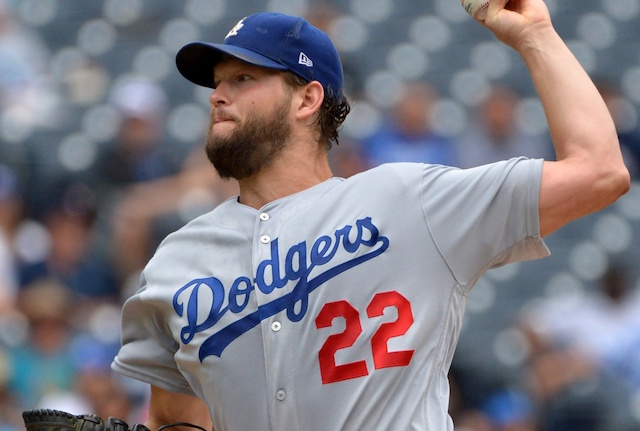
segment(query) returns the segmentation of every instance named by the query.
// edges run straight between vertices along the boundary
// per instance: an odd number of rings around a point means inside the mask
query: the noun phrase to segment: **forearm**
[[[529,70],[547,117],[550,132],[558,160],[575,157],[591,160],[600,165],[606,163],[619,164],[623,162],[614,124],[610,114],[598,91],[588,75],[550,24],[529,30],[536,36],[525,37],[517,49]]]
[[[528,69],[545,111],[557,161],[546,161],[543,168],[539,199],[540,233],[544,236],[573,220],[606,207],[629,189],[629,174],[624,164],[614,124],[607,107],[597,89],[586,72],[553,28],[548,10],[542,0],[510,0],[505,9],[505,0],[491,0],[485,24],[503,42],[514,48],[521,56]]]
[[[528,68],[546,113],[550,132],[555,150],[557,162],[546,163],[544,168],[542,190],[540,196],[540,216],[541,232],[543,236],[557,229],[572,220],[604,208],[612,203],[629,188],[629,174],[624,164],[614,123],[606,105],[589,76],[554,30],[548,27],[518,49]]]
[[[149,429],[153,431],[157,430],[161,426],[178,422],[187,422],[204,428],[208,430],[214,431],[207,407],[203,401],[196,397],[170,392],[155,386],[151,386],[151,397],[149,407],[149,418],[146,424]],[[168,431],[197,431],[193,428],[180,427],[172,428]]]

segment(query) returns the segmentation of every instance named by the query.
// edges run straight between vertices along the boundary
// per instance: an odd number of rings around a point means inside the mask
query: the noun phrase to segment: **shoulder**
[[[395,162],[382,164],[352,176],[345,181],[348,185],[349,183],[386,182],[392,182],[401,180],[405,178],[414,178],[423,175],[424,171],[432,167],[437,168],[438,165],[430,165],[421,163],[405,162]]]
[[[447,172],[460,171],[459,168],[438,164],[433,164],[405,162],[382,164],[349,178],[346,182],[361,183],[368,184],[372,187],[377,187],[382,184],[388,185],[403,185],[415,184],[430,176],[436,176]]]
[[[429,180],[437,180],[442,177],[455,182],[473,182],[480,178],[486,179],[491,182],[491,178],[521,177],[527,178],[541,174],[543,159],[534,159],[521,156],[467,168],[449,167],[440,167],[433,165],[424,170],[425,178]]]
[[[348,178],[343,184],[362,190],[369,190],[377,194],[386,192],[390,194],[401,193],[412,190],[425,194],[459,193],[465,190],[471,190],[480,191],[494,187],[501,187],[505,183],[510,184],[512,189],[530,184],[539,184],[543,160],[520,157],[466,169],[438,164],[410,163],[394,163],[384,164]]]

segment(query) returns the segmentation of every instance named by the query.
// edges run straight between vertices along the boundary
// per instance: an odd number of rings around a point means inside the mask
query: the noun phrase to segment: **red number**
[[[337,317],[344,317],[346,325],[345,330],[341,333],[329,336],[323,345],[319,352],[319,359],[321,375],[323,384],[326,384],[368,375],[368,370],[365,360],[341,365],[337,365],[335,359],[335,354],[338,350],[352,346],[362,331],[362,327],[360,321],[358,311],[354,308],[345,300],[334,302],[325,304],[315,321],[317,328],[323,328],[332,326],[333,319]]]
[[[315,323],[318,329],[332,326],[334,318],[343,317],[346,325],[345,330],[341,333],[330,335],[321,348],[318,355],[322,382],[326,384],[369,375],[365,360],[339,365],[335,362],[335,353],[339,350],[353,346],[355,342],[362,332],[359,312],[350,304],[346,300],[326,303],[316,318]],[[371,339],[374,368],[378,369],[391,367],[408,366],[415,350],[406,350],[389,352],[387,343],[392,338],[404,335],[414,322],[410,301],[396,291],[377,293],[366,310],[369,318],[381,316],[387,307],[395,307],[399,316],[395,321],[382,323]]]
[[[396,320],[392,322],[382,323],[377,331],[372,337],[371,342],[375,369],[402,366],[407,366],[413,356],[414,350],[408,350],[389,352],[387,343],[389,339],[399,336],[404,335],[414,322],[413,316],[410,303],[406,298],[395,291],[376,294],[367,308],[367,314],[369,318],[382,316],[385,308],[393,306],[397,309],[398,316]]]

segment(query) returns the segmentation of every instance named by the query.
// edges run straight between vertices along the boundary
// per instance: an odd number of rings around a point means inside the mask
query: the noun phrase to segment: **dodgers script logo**
[[[335,231],[333,236],[325,235],[318,237],[310,247],[305,240],[290,247],[282,262],[277,238],[271,242],[271,257],[259,264],[254,277],[240,276],[230,286],[226,286],[216,277],[202,278],[190,281],[176,292],[173,299],[173,308],[180,317],[186,316],[187,324],[181,331],[181,341],[188,345],[197,333],[209,329],[228,313],[236,314],[242,312],[249,303],[250,296],[256,288],[265,294],[274,296],[273,300],[261,305],[257,309],[222,328],[205,340],[198,351],[200,361],[211,355],[220,356],[229,344],[264,320],[284,310],[290,322],[297,322],[304,318],[308,308],[309,294],[332,278],[383,253],[389,247],[389,239],[381,235],[369,216],[355,221],[355,226],[347,225]],[[208,293],[213,301],[207,316],[199,315],[198,294]],[[297,282],[290,293],[278,296],[275,292],[290,282]],[[345,253],[336,254],[341,249],[355,257],[345,259]],[[322,271],[310,278],[311,271],[317,268]],[[264,275],[270,273],[270,278]]]

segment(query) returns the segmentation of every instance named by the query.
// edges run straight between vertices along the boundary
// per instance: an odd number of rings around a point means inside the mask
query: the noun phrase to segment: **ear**
[[[296,116],[297,119],[302,120],[315,116],[319,112],[324,100],[324,90],[321,84],[317,81],[312,81],[299,89],[299,102],[297,107]]]

